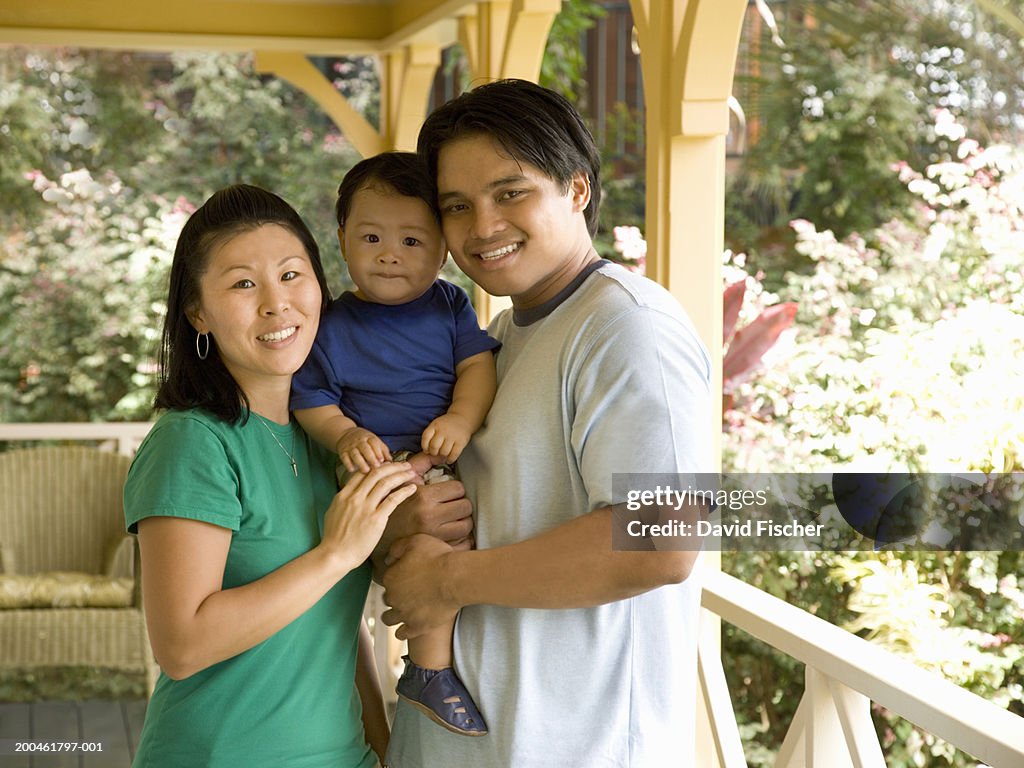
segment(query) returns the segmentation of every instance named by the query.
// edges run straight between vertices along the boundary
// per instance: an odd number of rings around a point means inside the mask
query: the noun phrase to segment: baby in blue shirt
[[[339,243],[356,289],[335,299],[323,317],[310,357],[293,379],[291,405],[299,422],[315,440],[337,452],[347,472],[368,471],[401,451],[424,452],[452,464],[484,421],[495,393],[494,351],[501,345],[482,331],[465,291],[437,277],[448,256],[436,207],[434,185],[421,158],[414,153],[388,152],[361,161],[346,174],[339,188],[336,207]],[[468,735],[485,735],[486,726],[471,697],[451,668],[453,624],[409,641],[407,668],[398,684],[398,693],[448,729]]]

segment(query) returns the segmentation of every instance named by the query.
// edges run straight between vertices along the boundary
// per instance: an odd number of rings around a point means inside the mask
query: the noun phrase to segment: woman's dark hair
[[[186,222],[177,241],[170,273],[167,309],[159,358],[160,370],[155,406],[159,409],[203,408],[227,422],[238,422],[248,415],[248,399],[220,358],[215,338],[209,335],[209,353],[205,360],[198,359],[197,334],[187,315],[198,307],[200,299],[200,281],[208,266],[212,253],[235,236],[271,223],[284,228],[300,240],[309,258],[322,293],[321,313],[327,307],[330,296],[317,244],[310,231],[296,211],[279,196],[255,186],[239,184],[222,189],[211,196]]]
[[[438,157],[443,145],[464,137],[483,134],[493,137],[515,160],[533,165],[561,185],[563,193],[568,192],[573,176],[583,171],[589,179],[592,195],[584,214],[591,237],[596,234],[601,196],[600,156],[592,136],[572,104],[556,92],[525,80],[507,79],[484,84],[449,101],[429,115],[421,128],[418,139],[418,151],[425,159],[429,172],[436,179]]]
[[[403,196],[421,199],[431,211],[436,221],[441,223],[436,201],[437,197],[435,185],[422,158],[415,153],[394,151],[381,153],[361,161],[350,169],[340,184],[335,208],[339,226],[343,228],[350,212],[354,196],[360,189],[378,183]]]

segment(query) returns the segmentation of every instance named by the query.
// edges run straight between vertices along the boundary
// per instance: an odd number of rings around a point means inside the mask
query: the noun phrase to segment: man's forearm
[[[446,557],[444,587],[454,602],[461,606],[484,604],[523,608],[564,609],[589,607],[632,597],[663,585],[681,582],[688,577],[698,553],[689,551],[612,551],[612,509],[602,508],[528,540],[499,548],[452,553]]]

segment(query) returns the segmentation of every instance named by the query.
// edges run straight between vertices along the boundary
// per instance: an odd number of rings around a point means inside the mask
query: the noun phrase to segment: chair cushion
[[[109,576],[70,572],[48,572],[30,575],[0,575],[0,609],[35,608],[110,608],[131,607],[133,599],[133,580],[129,578],[113,578]]]

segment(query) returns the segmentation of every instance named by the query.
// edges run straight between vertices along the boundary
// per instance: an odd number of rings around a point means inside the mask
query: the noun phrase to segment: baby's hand
[[[392,457],[385,443],[377,436],[368,430],[358,427],[353,427],[342,434],[337,443],[336,450],[345,468],[350,472],[360,472],[367,473],[372,469],[390,461]]]
[[[423,432],[421,444],[422,449],[425,453],[443,458],[449,463],[456,461],[472,436],[472,431],[467,421],[460,416],[452,414],[445,414],[433,420]]]

